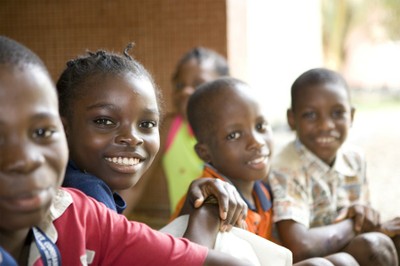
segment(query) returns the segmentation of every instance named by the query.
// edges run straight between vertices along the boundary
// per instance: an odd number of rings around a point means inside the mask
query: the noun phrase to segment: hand
[[[361,233],[366,232],[376,231],[380,224],[380,216],[378,212],[370,207],[365,205],[359,204],[355,204],[341,210],[339,214],[335,220],[335,223],[349,218],[354,220],[354,229],[357,234]]]
[[[245,221],[247,213],[247,206],[246,204],[237,191],[235,187],[227,182],[214,178],[199,178],[192,182],[189,188],[186,201],[189,201],[194,208],[198,208],[203,205],[206,199],[211,196],[214,196],[217,200],[219,208],[219,214],[221,221],[220,231],[229,231],[234,226],[245,228],[246,224]]]
[[[397,235],[400,235],[400,217],[397,217],[389,221],[385,222],[380,225],[380,229],[379,231],[383,233],[392,238],[393,237]]]

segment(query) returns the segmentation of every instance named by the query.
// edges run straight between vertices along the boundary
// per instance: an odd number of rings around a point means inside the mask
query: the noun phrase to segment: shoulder
[[[284,146],[274,155],[273,154],[273,158],[271,162],[271,166],[273,170],[286,169],[296,169],[300,167],[301,167],[301,160],[298,152],[296,149],[295,145],[295,141],[291,141]]]
[[[350,143],[344,143],[340,149],[340,154],[345,157],[351,159],[356,160],[361,162],[366,160],[364,150],[360,147]]]
[[[357,173],[361,173],[361,176],[365,175],[366,160],[364,152],[361,148],[351,144],[347,143],[342,146],[338,152],[336,160],[335,166],[339,172],[341,172],[346,175],[357,175]]]

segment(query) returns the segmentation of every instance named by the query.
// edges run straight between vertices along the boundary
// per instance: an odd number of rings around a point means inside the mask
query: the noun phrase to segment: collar
[[[73,202],[72,197],[68,192],[60,188],[61,189],[57,189],[55,197],[49,211],[49,215],[47,215],[43,221],[38,226],[46,235],[55,244],[58,238],[58,234],[56,229],[53,223],[53,221],[60,217]],[[28,265],[33,265],[40,257],[40,253],[35,243],[33,241],[30,247],[29,259],[28,260]]]
[[[295,147],[297,151],[298,151],[304,162],[304,166],[307,170],[312,167],[317,168],[319,172],[326,174],[326,173],[334,171],[345,176],[353,176],[357,175],[357,171],[352,166],[351,160],[346,156],[345,151],[344,145],[341,146],[337,152],[336,156],[335,161],[332,167],[331,167],[323,161],[302,144],[300,140],[296,137],[295,143]]]
[[[103,180],[92,174],[81,171],[77,166],[72,160],[69,160],[68,163],[66,171],[66,176],[72,177],[87,178],[87,179],[91,178],[92,180],[96,180],[96,182],[101,183],[104,188],[111,198],[112,197],[113,202],[113,206],[108,206],[112,204],[107,204],[106,203],[107,207],[111,208],[115,211],[120,214],[122,214],[125,209],[126,209],[127,205],[125,201],[118,192],[113,192],[111,189]],[[86,194],[90,196],[92,196],[85,191],[79,188],[72,185],[72,187],[78,188]]]

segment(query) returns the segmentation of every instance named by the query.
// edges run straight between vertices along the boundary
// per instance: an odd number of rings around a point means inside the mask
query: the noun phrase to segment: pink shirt
[[[61,187],[52,206],[47,220],[39,226],[47,236],[56,243],[60,251],[63,265],[202,265],[207,255],[208,249],[183,238],[175,238],[169,235],[154,230],[144,224],[138,222],[128,221],[125,217],[110,210],[102,204],[74,189]],[[30,254],[29,265],[42,265],[36,245],[32,244]]]

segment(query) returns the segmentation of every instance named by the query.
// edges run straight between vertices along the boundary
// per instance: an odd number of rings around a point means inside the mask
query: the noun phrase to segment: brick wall
[[[176,63],[182,54],[197,45],[202,45],[213,49],[226,56],[227,52],[226,0],[125,0],[49,1],[7,0],[0,2],[0,34],[16,39],[34,50],[46,63],[54,79],[57,79],[64,67],[67,60],[84,53],[87,49],[94,50],[101,48],[121,52],[128,42],[135,41],[136,47],[133,51],[133,55],[147,67],[161,88],[168,103],[170,94],[170,79]]]

